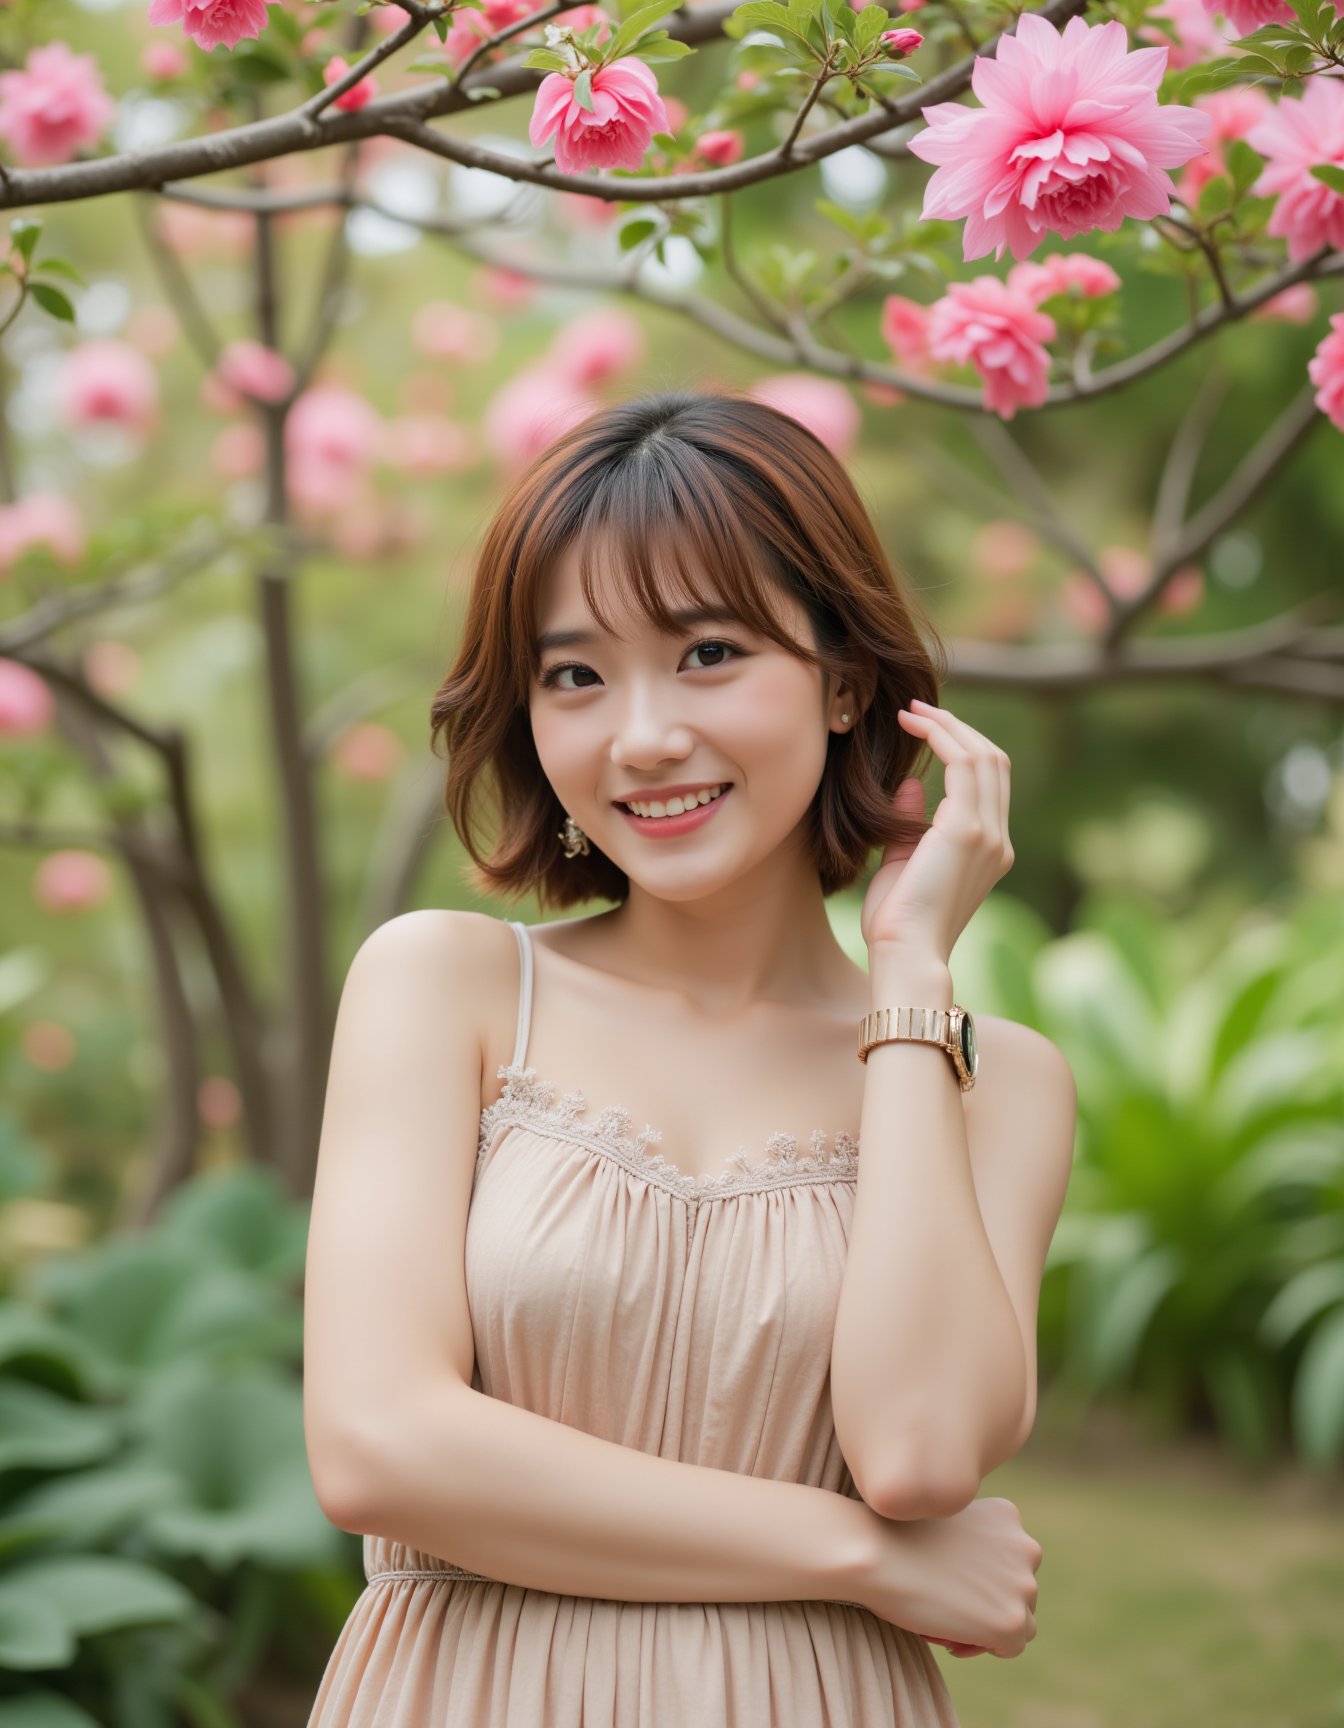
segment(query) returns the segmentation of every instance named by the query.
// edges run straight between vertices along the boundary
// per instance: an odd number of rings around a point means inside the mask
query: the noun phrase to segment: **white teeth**
[[[629,803],[624,806],[641,817],[657,819],[666,816],[677,815],[717,798],[724,791],[724,785],[720,784],[682,797],[674,797],[664,802],[656,800],[648,803]]]

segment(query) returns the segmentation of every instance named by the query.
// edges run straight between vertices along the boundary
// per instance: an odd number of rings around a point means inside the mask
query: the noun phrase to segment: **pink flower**
[[[1116,230],[1127,216],[1146,218],[1169,212],[1173,185],[1162,169],[1181,165],[1197,152],[1211,125],[1210,117],[1191,107],[1158,104],[1155,92],[1166,64],[1167,49],[1153,46],[1128,52],[1125,26],[1116,18],[1092,27],[1079,16],[1070,17],[1062,34],[1044,18],[1028,11],[1019,17],[1016,33],[999,39],[996,58],[976,57],[971,84],[983,107],[971,110],[956,102],[937,103],[921,110],[929,126],[910,140],[909,149],[924,160],[940,164],[926,189],[922,218],[966,218],[963,240],[966,261],[1008,248],[1017,260],[1030,255],[1048,230],[1067,238],[1097,229]]]
[[[1263,92],[1251,86],[1233,86],[1225,90],[1205,93],[1194,98],[1194,106],[1209,114],[1213,124],[1205,152],[1188,162],[1177,184],[1178,195],[1188,208],[1194,208],[1203,187],[1209,180],[1227,172],[1222,147],[1235,139],[1242,138],[1272,107]]]
[[[389,34],[402,27],[410,21],[410,15],[401,6],[393,4],[384,4],[375,7],[371,15],[371,21],[378,32],[382,34]]]
[[[972,544],[971,556],[974,566],[984,575],[995,580],[1007,581],[1023,576],[1034,565],[1042,550],[1042,544],[1038,536],[1024,524],[1008,518],[995,518],[986,522],[977,533]]]
[[[463,425],[441,414],[423,413],[406,415],[388,422],[384,428],[383,459],[398,473],[420,478],[461,471],[472,466],[477,458],[471,437]]]
[[[1297,263],[1322,246],[1344,247],[1344,197],[1311,175],[1311,167],[1331,163],[1344,168],[1344,86],[1337,78],[1322,76],[1307,79],[1300,99],[1283,98],[1245,134],[1247,143],[1269,161],[1251,189],[1254,194],[1278,199],[1267,226],[1268,235],[1286,238],[1289,259]]]
[[[97,64],[91,55],[75,55],[66,43],[57,41],[32,49],[23,69],[0,72],[0,134],[7,138],[21,166],[43,166],[67,163],[84,147],[96,143],[116,115],[116,104],[106,91]]]
[[[638,169],[654,133],[668,130],[670,122],[653,73],[645,62],[630,55],[598,68],[591,76],[591,112],[575,98],[575,81],[564,74],[551,72],[539,84],[528,136],[535,148],[555,136],[555,167],[566,173],[613,168]]]
[[[891,293],[883,302],[881,318],[881,334],[905,371],[917,375],[926,375],[932,371],[931,358],[928,349],[928,307],[904,296]]]
[[[113,339],[87,341],[69,352],[60,377],[61,408],[66,425],[75,429],[101,424],[117,424],[141,438],[156,424],[158,409],[158,386],[156,373],[144,355],[130,344]]]
[[[339,508],[349,503],[352,489],[357,489],[376,458],[382,436],[382,421],[377,411],[364,397],[339,385],[317,385],[305,391],[295,401],[286,420],[285,435],[290,493],[300,507],[315,512]]]
[[[447,301],[430,301],[421,306],[413,316],[411,328],[412,340],[421,352],[433,358],[465,363],[479,363],[490,358],[499,349],[500,333],[497,323],[488,316]]]
[[[212,380],[214,387],[212,404],[231,412],[243,406],[245,397],[268,403],[276,403],[284,399],[295,386],[295,371],[290,362],[274,350],[252,339],[241,339],[228,344],[221,353]]]
[[[1014,265],[1007,274],[1008,287],[1024,292],[1034,305],[1057,295],[1070,295],[1075,290],[1084,298],[1094,298],[1113,293],[1121,287],[1121,279],[1111,266],[1101,260],[1082,253],[1056,253],[1039,262],[1027,261]]]
[[[0,574],[6,574],[18,559],[33,546],[44,545],[63,563],[73,564],[83,557],[86,546],[86,535],[79,511],[70,499],[55,493],[33,493],[0,507]]]
[[[903,58],[916,50],[922,45],[924,38],[920,32],[912,28],[903,27],[888,30],[881,33],[880,39],[888,55],[894,58]]]
[[[0,737],[26,737],[39,735],[49,727],[55,711],[54,699],[45,680],[21,662],[0,658]]]
[[[619,373],[631,370],[643,360],[646,346],[643,327],[634,317],[617,306],[601,306],[572,319],[557,332],[550,346],[547,361],[549,369],[579,389],[603,383]]]
[[[502,265],[480,265],[471,277],[473,290],[494,307],[511,310],[527,307],[535,301],[539,291],[538,282],[533,278]]]
[[[65,849],[48,854],[40,863],[34,875],[34,896],[44,910],[58,913],[87,911],[105,901],[112,890],[112,874],[105,860],[93,852],[76,849]]]
[[[552,22],[558,27],[568,27],[580,34],[592,25],[599,23],[606,27],[598,33],[596,40],[599,46],[608,39],[612,32],[611,18],[601,6],[594,4],[586,4],[568,10],[558,15]],[[535,10],[535,6],[528,9]]]
[[[1008,421],[1021,406],[1038,406],[1046,397],[1050,356],[1042,345],[1056,336],[1055,320],[1038,310],[1024,292],[986,274],[970,281],[950,283],[947,295],[932,305],[929,318],[929,349],[933,358],[973,365],[983,378],[985,406]]]
[[[586,420],[598,408],[596,402],[544,366],[534,366],[515,375],[493,396],[482,417],[482,430],[488,448],[506,470],[520,470],[567,431]]]
[[[334,739],[330,754],[333,765],[345,778],[358,781],[380,782],[388,779],[401,763],[405,753],[404,745],[398,735],[386,726],[373,722],[359,722],[347,728]]]
[[[1300,325],[1310,324],[1317,314],[1319,303],[1318,291],[1309,283],[1301,282],[1292,285],[1262,303],[1248,316],[1252,319],[1281,320]]]
[[[700,158],[713,166],[720,167],[732,165],[741,159],[744,152],[744,139],[741,132],[734,130],[712,130],[702,133],[696,142],[695,149]]]
[[[260,472],[265,460],[265,434],[261,426],[252,421],[229,424],[221,429],[211,446],[210,464],[213,471],[225,480],[239,480]]]
[[[851,454],[861,430],[861,413],[848,389],[842,383],[810,373],[801,372],[775,375],[755,383],[747,393],[752,397],[791,417],[810,431],[833,453],[843,459]]]
[[[1265,24],[1292,21],[1293,15],[1290,8],[1280,0],[1202,0],[1209,13],[1222,13],[1227,19],[1234,37],[1247,36]]]
[[[1149,18],[1162,18],[1171,25],[1177,39],[1173,45],[1170,37],[1153,24],[1144,25],[1137,33],[1142,40],[1167,47],[1169,52],[1168,70],[1183,69],[1213,55],[1228,39],[1227,33],[1216,26],[1201,0],[1164,0],[1163,4],[1151,7],[1148,13]]]
[[[102,638],[89,644],[81,656],[84,672],[91,686],[101,694],[110,698],[124,695],[134,687],[141,669],[141,657],[132,646],[115,638]]]
[[[1340,430],[1344,432],[1344,311],[1330,317],[1330,332],[1323,338],[1307,368],[1309,378],[1316,387],[1315,403]]]
[[[350,89],[334,100],[332,106],[343,110],[356,111],[366,105],[377,93],[377,82],[370,73],[360,80]],[[350,71],[349,64],[341,55],[331,56],[324,69],[324,82],[329,88]]]
[[[141,54],[141,67],[148,76],[157,80],[167,80],[182,76],[188,69],[189,62],[184,51],[177,43],[161,40],[155,40],[146,44]]]
[[[268,22],[268,6],[273,0],[149,0],[148,21],[153,27],[181,22],[187,36],[203,49],[210,50],[221,44],[231,49],[243,38],[257,38]]]

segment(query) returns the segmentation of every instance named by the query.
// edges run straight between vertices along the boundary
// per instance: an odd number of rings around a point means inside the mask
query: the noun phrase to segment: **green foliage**
[[[1261,1463],[1289,1441],[1304,1463],[1323,1467],[1344,1460],[1344,1034],[1338,1015],[1338,980],[1344,970],[1344,913],[1337,902],[1306,902],[1288,922],[1254,919],[1207,965],[1184,973],[1160,918],[1119,901],[1101,901],[1077,930],[1052,942],[1036,918],[1010,902],[991,899],[963,940],[956,962],[960,994],[1046,1032],[1068,1056],[1079,1093],[1078,1145],[1067,1201],[1047,1262],[1041,1309],[1040,1360],[1086,1401],[1135,1390],[1175,1429],[1209,1425],[1241,1458]]]
[[[302,1417],[300,1288],[307,1229],[306,1208],[291,1204],[273,1176],[246,1168],[198,1177],[175,1192],[151,1231],[113,1235],[89,1253],[40,1264],[0,1310],[0,1723],[172,1728],[182,1721],[236,1724],[232,1696],[262,1667],[284,1661],[282,1629],[301,1622],[314,1580],[347,1573],[351,1547],[322,1515],[309,1480]],[[324,1621],[345,1610],[340,1603],[315,1605]],[[318,1649],[330,1642],[328,1624],[313,1632]]]

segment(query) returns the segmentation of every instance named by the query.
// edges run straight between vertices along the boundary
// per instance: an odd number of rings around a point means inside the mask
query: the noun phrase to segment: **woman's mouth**
[[[619,803],[615,806],[634,829],[650,838],[664,837],[671,838],[698,828],[706,823],[731,792],[733,783],[722,783],[722,790],[707,803],[699,804],[676,815],[652,816],[640,816],[624,804]]]

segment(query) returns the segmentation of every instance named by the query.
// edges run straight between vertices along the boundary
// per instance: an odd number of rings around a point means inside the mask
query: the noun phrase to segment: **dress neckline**
[[[691,1201],[779,1187],[857,1179],[860,1138],[841,1129],[832,1136],[819,1127],[810,1132],[807,1151],[801,1151],[797,1137],[782,1130],[767,1137],[761,1160],[753,1163],[746,1147],[739,1147],[719,1174],[700,1175],[684,1171],[649,1147],[662,1141],[662,1131],[648,1125],[633,1133],[631,1112],[620,1104],[606,1104],[590,1119],[582,1090],[559,1092],[557,1085],[521,1062],[498,1066],[495,1074],[506,1082],[502,1094],[481,1112],[477,1165],[483,1158],[497,1125],[507,1121],[602,1152],[638,1176]]]

